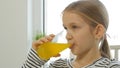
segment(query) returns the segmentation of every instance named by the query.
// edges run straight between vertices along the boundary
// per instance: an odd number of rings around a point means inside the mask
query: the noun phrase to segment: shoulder
[[[120,68],[120,61],[114,60],[109,60],[111,61],[109,67],[112,68]]]
[[[109,58],[102,58],[98,60],[93,64],[90,66],[97,68],[120,68],[120,61],[108,59]]]

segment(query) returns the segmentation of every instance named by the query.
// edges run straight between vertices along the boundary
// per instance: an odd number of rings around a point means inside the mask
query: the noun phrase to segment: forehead
[[[72,19],[77,18],[81,18],[79,19],[83,18],[79,15],[73,12],[64,12],[63,15],[63,19],[66,18],[74,18]]]
[[[64,12],[62,17],[63,23],[63,24],[70,23],[79,23],[80,24],[81,23],[82,24],[86,22],[82,16],[73,12]]]

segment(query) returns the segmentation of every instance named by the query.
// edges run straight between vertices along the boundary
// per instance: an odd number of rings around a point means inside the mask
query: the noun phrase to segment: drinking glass
[[[68,44],[66,40],[64,34],[65,36],[64,31],[59,32],[56,36],[55,36],[51,42],[43,43],[45,44],[40,45],[37,51],[39,57],[44,60],[47,60],[54,56],[58,55],[60,52],[68,48],[69,46],[70,48],[70,44]]]

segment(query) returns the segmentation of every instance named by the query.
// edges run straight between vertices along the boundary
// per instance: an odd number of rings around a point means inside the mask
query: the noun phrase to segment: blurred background
[[[35,35],[38,33],[44,33],[47,35],[51,33],[57,34],[58,33],[62,30],[63,30],[61,17],[61,13],[64,8],[70,3],[76,0],[0,0],[0,68],[20,68],[22,64],[25,60],[28,52],[31,47],[31,44],[33,40]],[[102,1],[104,3],[107,9],[109,14],[110,22],[109,27],[107,33],[110,37],[108,37],[108,39],[111,49],[112,57],[118,59],[116,60],[120,60],[120,29],[119,22],[120,22],[119,18],[120,14],[120,10],[119,5],[120,7],[119,0],[99,0]],[[67,50],[63,52],[64,57],[67,57],[69,50]]]

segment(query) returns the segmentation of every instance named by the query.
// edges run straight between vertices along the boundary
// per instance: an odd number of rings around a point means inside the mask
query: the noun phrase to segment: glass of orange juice
[[[44,60],[47,60],[54,56],[58,55],[59,53],[69,47],[70,47],[70,44],[66,43],[65,38],[60,41],[59,42],[60,38],[64,37],[62,35],[63,31],[62,31],[56,35],[52,41],[53,42],[48,42],[41,45],[39,47],[37,51],[39,57]],[[63,42],[64,40],[64,44]]]

